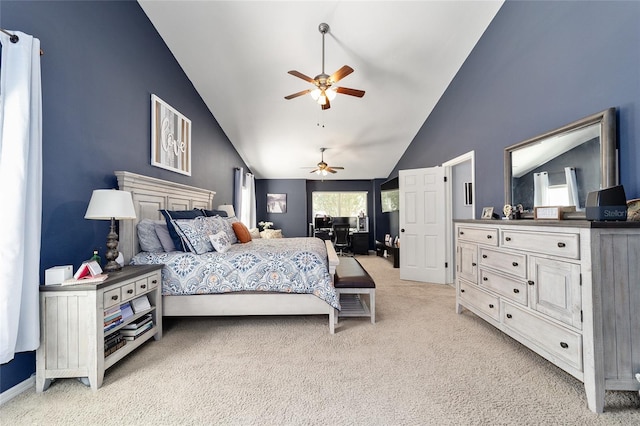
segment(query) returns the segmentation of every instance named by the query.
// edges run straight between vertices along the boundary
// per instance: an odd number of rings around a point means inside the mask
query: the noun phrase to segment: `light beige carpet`
[[[336,335],[329,335],[327,317],[268,317],[167,319],[163,340],[149,342],[107,371],[102,389],[95,393],[74,379],[58,380],[43,394],[27,391],[0,408],[1,425],[43,424],[140,425],[478,425],[571,425],[640,424],[640,400],[636,392],[607,392],[605,413],[598,416],[587,409],[583,384],[468,312],[456,315],[454,288],[399,280],[399,272],[387,260],[373,256],[359,256],[361,262],[377,282],[377,324],[371,325],[368,318],[342,319]]]

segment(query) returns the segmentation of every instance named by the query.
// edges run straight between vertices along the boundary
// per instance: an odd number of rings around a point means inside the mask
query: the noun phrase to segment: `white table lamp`
[[[233,205],[228,204],[218,205],[218,210],[224,211],[227,213],[228,217],[235,217],[235,211]]]
[[[115,219],[135,219],[136,216],[131,194],[130,192],[111,189],[94,190],[85,215],[85,219],[104,220],[111,220],[110,232],[107,236],[107,250],[104,257],[109,261],[104,268],[104,272],[116,271],[122,268],[116,261],[119,253],[117,249],[118,243],[118,236],[115,230]]]

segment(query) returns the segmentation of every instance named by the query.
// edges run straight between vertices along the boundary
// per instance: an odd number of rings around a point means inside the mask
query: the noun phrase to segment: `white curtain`
[[[35,350],[39,345],[39,278],[42,196],[42,139],[40,53],[40,41],[27,34],[11,31],[19,37],[18,43],[12,43],[6,34],[0,33],[2,52],[0,74],[0,183],[0,198],[2,205],[0,212],[0,222],[2,226],[0,233],[0,332],[0,363],[6,363],[14,358],[15,353]]]
[[[581,211],[578,195],[577,182],[575,168],[571,167],[565,167],[565,174],[568,191],[569,199],[569,205],[572,205],[576,207],[576,211]]]
[[[244,173],[243,168],[236,168],[234,176],[234,207],[237,218],[250,229],[256,227],[256,207],[255,184],[254,174],[249,173]]]
[[[549,181],[547,172],[534,173],[534,207],[543,206],[548,205],[548,195]]]

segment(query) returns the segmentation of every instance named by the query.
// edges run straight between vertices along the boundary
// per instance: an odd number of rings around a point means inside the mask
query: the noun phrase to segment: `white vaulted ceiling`
[[[320,147],[327,147],[323,158],[329,165],[346,167],[329,179],[361,179],[386,178],[392,170],[503,3],[498,1],[178,1],[138,0],[141,6],[230,140],[257,178],[320,179],[309,171],[320,161]],[[322,37],[317,27],[325,21],[332,29],[325,37],[325,73],[330,74],[346,64],[356,70],[339,82],[338,86],[366,90],[363,99],[339,94],[324,112],[308,95],[285,101],[284,96],[309,88],[310,84],[286,72],[296,70],[312,78],[322,71]]]

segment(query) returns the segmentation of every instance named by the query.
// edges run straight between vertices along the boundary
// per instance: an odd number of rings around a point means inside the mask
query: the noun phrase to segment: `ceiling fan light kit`
[[[341,68],[331,75],[325,74],[324,60],[325,56],[324,47],[324,36],[330,29],[329,25],[325,23],[321,23],[318,28],[322,36],[322,72],[313,79],[295,70],[287,72],[310,83],[314,84],[315,88],[301,91],[284,97],[288,100],[308,94],[321,106],[322,110],[330,109],[330,102],[333,101],[337,93],[363,98],[365,92],[361,90],[334,86],[334,84],[354,71],[351,67],[345,65]]]
[[[333,174],[337,173],[337,170],[343,170],[345,167],[337,166],[330,166],[324,161],[323,154],[326,148],[320,148],[321,156],[321,162],[318,163],[315,169],[309,173],[315,173],[318,175],[327,176],[329,172]]]

